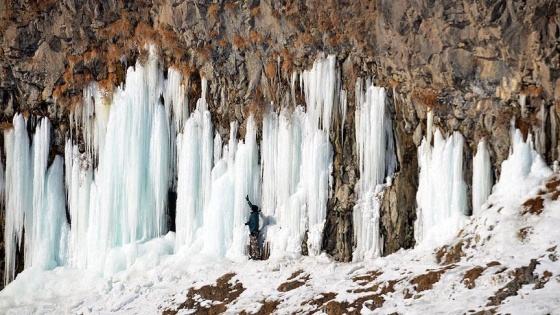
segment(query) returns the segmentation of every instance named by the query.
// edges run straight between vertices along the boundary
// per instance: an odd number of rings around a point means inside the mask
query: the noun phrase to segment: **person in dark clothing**
[[[247,194],[246,199],[251,210],[249,220],[244,224],[249,226],[250,236],[250,241],[249,254],[251,259],[260,259],[261,255],[259,246],[258,242],[259,228],[259,214],[260,210],[259,210],[258,206],[252,204],[249,199]]]

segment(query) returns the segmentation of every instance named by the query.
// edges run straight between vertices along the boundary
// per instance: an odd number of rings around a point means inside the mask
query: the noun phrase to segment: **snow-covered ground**
[[[22,273],[0,293],[0,312],[9,314],[74,313],[81,314],[98,313],[154,314],[178,310],[178,314],[188,314],[211,307],[216,311],[236,314],[244,311],[248,313],[271,311],[280,314],[307,313],[368,313],[386,314],[396,312],[400,314],[470,314],[485,310],[492,312],[516,314],[554,314],[560,312],[560,261],[558,244],[560,240],[560,178],[549,170],[538,156],[511,158],[502,167],[502,176],[480,213],[470,218],[461,233],[447,241],[445,246],[436,248],[428,242],[421,243],[414,250],[402,250],[392,255],[358,263],[337,263],[325,255],[310,257],[285,256],[263,261],[214,259],[200,255],[173,254],[174,233],[142,244],[139,258],[131,267],[107,279],[91,272],[62,267],[49,271],[41,271],[32,267]],[[225,284],[215,286],[217,279],[228,274]]]

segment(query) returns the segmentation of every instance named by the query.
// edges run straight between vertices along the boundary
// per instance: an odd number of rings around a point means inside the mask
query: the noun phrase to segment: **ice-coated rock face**
[[[179,72],[185,80],[184,91],[167,91],[162,103],[168,112],[169,129],[179,130],[193,111],[202,93],[202,77],[208,78],[207,101],[213,126],[225,144],[230,141],[231,121],[237,121],[241,135],[246,134],[248,117],[254,114],[256,143],[263,139],[262,121],[266,106],[272,102],[275,109],[304,105],[307,101],[300,80],[292,81],[293,72],[311,69],[319,51],[337,54],[333,61],[339,68],[335,82],[340,86],[329,99],[346,104],[322,119],[329,121],[328,138],[332,146],[332,184],[328,194],[324,233],[321,237],[321,248],[338,260],[351,261],[354,242],[353,208],[358,200],[356,185],[360,175],[355,124],[356,99],[337,91],[353,91],[357,77],[374,77],[374,84],[387,88],[388,107],[393,120],[398,165],[396,175],[384,195],[380,209],[380,217],[384,254],[413,246],[418,176],[417,143],[426,132],[427,107],[434,108],[434,124],[445,132],[460,131],[464,138],[464,181],[468,183],[466,199],[479,194],[471,189],[474,152],[480,140],[486,139],[489,161],[498,174],[509,151],[510,123],[513,116],[522,132],[535,131],[535,148],[550,162],[560,154],[560,115],[555,102],[560,97],[557,44],[559,3],[542,0],[508,4],[499,1],[473,4],[458,0],[439,3],[423,0],[356,2],[345,4],[334,0],[314,2],[300,0],[284,3],[267,0],[246,3],[222,1],[211,3],[196,1],[138,1],[125,4],[117,1],[49,1],[39,6],[16,0],[8,3],[0,15],[0,111],[8,122],[18,112],[28,111],[33,117],[48,117],[53,130],[47,165],[53,164],[55,153],[65,155],[65,132],[71,129],[70,109],[89,102],[82,93],[92,79],[98,81],[101,88],[110,88],[124,83],[127,67],[148,59],[143,45],[152,40],[161,54],[160,66],[178,68],[178,73],[164,74],[168,82],[177,81]],[[171,161],[178,157],[172,145],[176,139],[154,137],[152,141],[168,141]],[[94,135],[84,128],[71,131],[81,137]],[[77,151],[92,150],[80,139]],[[75,204],[87,202],[77,197]],[[166,175],[150,173],[153,178]]]

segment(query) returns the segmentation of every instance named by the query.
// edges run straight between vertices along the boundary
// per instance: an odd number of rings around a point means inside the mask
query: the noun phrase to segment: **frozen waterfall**
[[[379,226],[382,191],[386,178],[392,176],[396,168],[396,161],[391,118],[386,105],[386,94],[385,89],[373,86],[370,82],[366,82],[364,91],[362,87],[362,81],[358,80],[356,87],[356,137],[358,152],[360,179],[357,184],[357,191],[358,199],[353,214],[355,247],[352,260],[357,261],[380,256],[382,252],[382,243]]]
[[[50,122],[46,117],[37,124],[35,134],[31,143],[27,131],[27,119],[19,114],[14,117],[13,128],[5,132],[6,170],[5,188],[6,210],[5,233],[6,252],[5,275],[4,281],[7,283],[14,279],[15,257],[16,251],[24,241],[25,267],[35,267],[43,269],[51,269],[66,262],[66,242],[68,231],[65,212],[65,202],[62,160],[58,155],[47,169],[50,143]]]
[[[467,187],[463,177],[463,136],[457,131],[445,138],[437,128],[433,136],[433,147],[425,137],[418,149],[418,159],[420,171],[417,195],[417,219],[415,223],[415,237],[417,244],[427,240],[433,244],[438,244],[455,235],[465,222],[467,206]]]
[[[16,254],[24,251],[26,267],[50,269],[60,265],[91,270],[101,276],[110,276],[129,267],[154,247],[149,242],[157,238],[164,243],[156,255],[184,255],[201,262],[225,258],[240,261],[247,259],[248,229],[245,225],[250,212],[245,196],[261,208],[262,226],[260,241],[269,244],[272,257],[298,257],[306,249],[310,256],[321,255],[328,202],[332,192],[333,149],[330,140],[332,126],[342,127],[336,136],[344,143],[344,127],[349,107],[335,56],[320,56],[309,70],[294,74],[291,80],[292,92],[286,99],[290,106],[267,105],[260,116],[253,117],[247,108],[240,108],[244,122],[230,121],[229,136],[213,125],[212,114],[216,109],[210,100],[207,81],[202,78],[202,93],[194,108],[189,112],[184,78],[180,72],[168,68],[166,76],[155,52],[152,46],[147,61],[129,68],[126,74],[126,83],[109,92],[100,89],[93,81],[83,90],[83,101],[70,113],[70,129],[65,137],[64,156],[59,156],[51,145],[52,124],[46,117],[37,121],[18,114],[14,116],[13,127],[4,132],[6,163],[1,169],[0,184],[4,194],[6,211],[5,238],[6,249],[5,282],[13,281]],[[353,210],[354,260],[370,259],[383,254],[382,241],[379,229],[381,198],[397,168],[393,129],[385,89],[358,80],[356,85],[355,134],[360,178],[356,187],[356,205]],[[463,137],[457,132],[445,138],[437,129],[432,138],[431,123],[433,116],[429,114],[428,132],[418,151],[420,184],[417,196],[418,218],[415,229],[417,241],[441,239],[455,233],[462,224],[466,207],[466,185],[462,176]],[[474,161],[473,203],[477,212],[489,193],[491,182],[488,150],[482,141]],[[516,133],[513,154],[522,156],[515,161],[525,161],[528,150]],[[168,213],[170,191],[177,194],[175,218]],[[299,91],[304,95],[305,104],[295,104]],[[176,227],[175,234],[167,229],[173,219]]]
[[[250,114],[242,126],[232,121],[227,144],[214,129],[206,97],[207,81],[202,79],[202,94],[193,113],[187,113],[186,91],[181,73],[170,68],[165,77],[154,48],[150,47],[147,61],[127,69],[126,82],[110,94],[93,82],[84,88],[82,104],[71,113],[64,154],[49,160],[51,125],[46,117],[35,125],[35,134],[30,138],[26,130],[32,123],[21,115],[14,116],[13,128],[5,132],[6,170],[5,182],[6,218],[6,282],[13,281],[16,251],[25,243],[25,266],[49,269],[62,265],[91,270],[100,275],[109,276],[132,265],[150,247],[144,243],[168,233],[168,191],[177,191],[176,232],[165,238],[174,242],[173,250],[164,245],[159,254],[185,253],[198,255],[204,260],[226,257],[235,260],[245,260],[248,231],[245,225],[249,214],[245,196],[261,207],[264,225],[262,240],[269,243],[274,255],[300,255],[302,242],[306,235],[309,255],[320,254],[331,179],[333,151],[328,138],[333,116],[345,113],[346,107],[334,56],[318,58],[312,69],[299,74],[301,89],[305,95],[306,104],[277,112],[269,110],[264,114],[262,143],[257,143],[257,126]]]

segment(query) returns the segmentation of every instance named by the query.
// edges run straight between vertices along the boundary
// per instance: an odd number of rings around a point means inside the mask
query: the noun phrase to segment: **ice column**
[[[339,80],[337,73],[335,56],[325,57],[319,57],[311,70],[303,72],[300,77],[300,87],[305,95],[306,111],[297,106],[293,111],[283,110],[279,113],[275,112],[268,108],[263,118],[263,138],[261,146],[261,154],[263,190],[263,212],[267,223],[266,232],[267,239],[272,245],[271,255],[300,254],[302,241],[308,230],[308,255],[319,255],[321,247],[331,177],[333,152],[329,139],[329,135],[333,113],[345,114],[345,92],[343,90],[338,98]],[[292,90],[292,101],[295,102],[295,87],[297,76],[293,75],[291,80]]]
[[[279,115],[269,109],[263,120],[263,138],[261,148],[261,154],[263,178],[263,209],[267,223],[266,231],[268,240],[272,244],[271,255],[276,256],[286,252],[296,254],[301,253],[301,246],[304,234],[308,226],[308,220],[304,213],[306,206],[307,198],[301,169],[303,161],[303,131],[306,115],[302,108],[298,106],[291,114],[288,110],[282,110]]]
[[[38,124],[33,139],[33,154],[34,158],[33,167],[33,214],[29,219],[29,225],[25,228],[30,235],[31,242],[26,245],[26,267],[35,266],[44,269],[51,269],[58,265],[65,263],[64,258],[67,255],[59,250],[64,247],[65,240],[62,242],[62,235],[66,233],[68,229],[66,220],[64,184],[62,159],[57,155],[47,173],[47,166],[50,143],[51,124],[47,118],[43,118]]]
[[[492,186],[492,170],[490,162],[490,157],[487,146],[486,140],[482,139],[479,143],[477,148],[477,152],[474,157],[473,166],[472,193],[472,197],[473,215],[476,215],[481,209],[481,207],[485,202],[491,192]]]
[[[40,210],[35,209],[33,241],[32,246],[33,252],[31,265],[44,269],[51,269],[67,263],[67,238],[69,231],[69,227],[66,218],[66,210],[62,157],[56,156],[46,175],[46,180],[43,188],[45,192],[44,199]]]
[[[382,244],[379,227],[381,199],[385,178],[393,175],[396,165],[393,135],[390,114],[387,110],[385,89],[374,86],[367,81],[365,92],[362,87],[362,81],[358,80],[356,87],[356,135],[360,174],[360,179],[357,184],[357,192],[358,200],[353,212],[355,247],[352,260],[358,261],[379,256],[382,251]]]
[[[202,98],[198,100],[196,109],[185,123],[182,134],[177,135],[178,148],[178,191],[176,223],[177,230],[175,252],[179,251],[184,245],[188,246],[192,244],[195,239],[195,232],[203,225],[203,211],[208,204],[211,191],[211,174],[214,156],[213,128],[205,97],[206,91],[206,81],[203,80]]]
[[[315,62],[311,70],[303,72],[302,76],[306,102],[306,118],[304,122],[302,143],[303,150],[302,154],[301,181],[307,198],[305,209],[301,215],[308,217],[308,239],[307,243],[309,255],[318,255],[321,249],[323,228],[325,222],[333,155],[332,147],[329,141],[329,134],[333,109],[335,105],[335,89],[337,85],[336,59],[335,55],[329,55],[326,59],[321,57]]]
[[[226,221],[226,227],[225,231],[232,231],[232,242],[227,256],[233,259],[241,257],[245,254],[245,247],[248,242],[248,231],[246,226],[244,225],[249,216],[250,210],[245,199],[245,195],[249,195],[251,201],[260,206],[261,202],[259,197],[261,194],[261,170],[258,158],[258,148],[256,140],[256,129],[252,115],[247,122],[245,140],[241,140],[237,145],[233,169],[234,196],[233,219],[232,223]],[[212,195],[213,198],[219,198],[219,196]],[[230,170],[231,168],[231,157],[230,159]]]
[[[71,139],[68,139],[65,148],[65,160],[67,196],[67,202],[72,222],[70,237],[71,242],[69,264],[74,267],[82,269],[87,268],[88,254],[95,239],[88,239],[88,233],[94,238],[92,231],[88,229],[90,226],[90,211],[90,194],[93,178],[93,168],[90,155],[86,153],[81,154],[76,146],[72,145]],[[92,214],[92,222],[96,219]]]
[[[164,105],[160,102],[164,84],[163,73],[159,66],[155,52],[150,47],[150,54],[146,63],[127,70],[126,87],[118,87],[111,97],[105,97],[106,92],[98,90],[95,85],[86,90],[81,115],[78,110],[75,114],[75,125],[81,128],[86,136],[86,152],[82,154],[68,141],[65,154],[67,178],[68,202],[72,223],[70,251],[71,265],[81,268],[92,268],[108,275],[132,264],[136,256],[136,244],[149,240],[164,233],[167,207],[167,196],[172,171],[170,157],[171,148],[168,115]],[[117,250],[126,247],[124,251]]]
[[[424,139],[418,150],[418,158],[420,171],[419,186],[417,194],[417,220],[415,224],[415,238],[418,244],[426,240],[432,243],[438,244],[455,234],[464,224],[465,212],[467,208],[466,199],[466,184],[463,179],[462,171],[463,147],[463,136],[457,131],[445,139],[439,130],[435,130],[433,147]]]
[[[183,127],[188,117],[188,100],[185,86],[183,83],[184,78],[181,73],[171,68],[168,69],[167,80],[165,80],[163,94],[165,111],[167,118],[169,130],[168,129],[169,139],[168,143],[169,149],[169,160],[173,162],[170,165],[169,174],[170,184],[174,190],[176,190],[177,166],[177,149],[176,145],[177,141],[177,134],[183,132]]]
[[[29,220],[32,216],[33,207],[32,198],[33,191],[32,172],[32,156],[30,150],[30,144],[26,128],[26,122],[21,114],[15,114],[13,121],[13,128],[4,133],[4,138],[6,157],[6,172],[5,203],[6,209],[4,237],[5,243],[5,261],[4,284],[11,282],[14,278],[15,260],[16,250],[21,247],[23,238],[24,220]],[[30,241],[29,232],[25,241],[27,245]]]
[[[51,126],[48,118],[44,118],[36,125],[36,130],[31,147],[26,127],[27,123],[22,115],[17,114],[14,118],[13,128],[5,133],[6,167],[6,210],[5,233],[6,247],[5,284],[14,279],[15,255],[17,248],[21,248],[22,236],[25,229],[25,242],[24,251],[26,268],[32,266],[44,269],[51,269],[66,262],[66,236],[68,232],[65,211],[65,198],[63,186],[63,173],[62,159],[57,156],[47,171]]]

